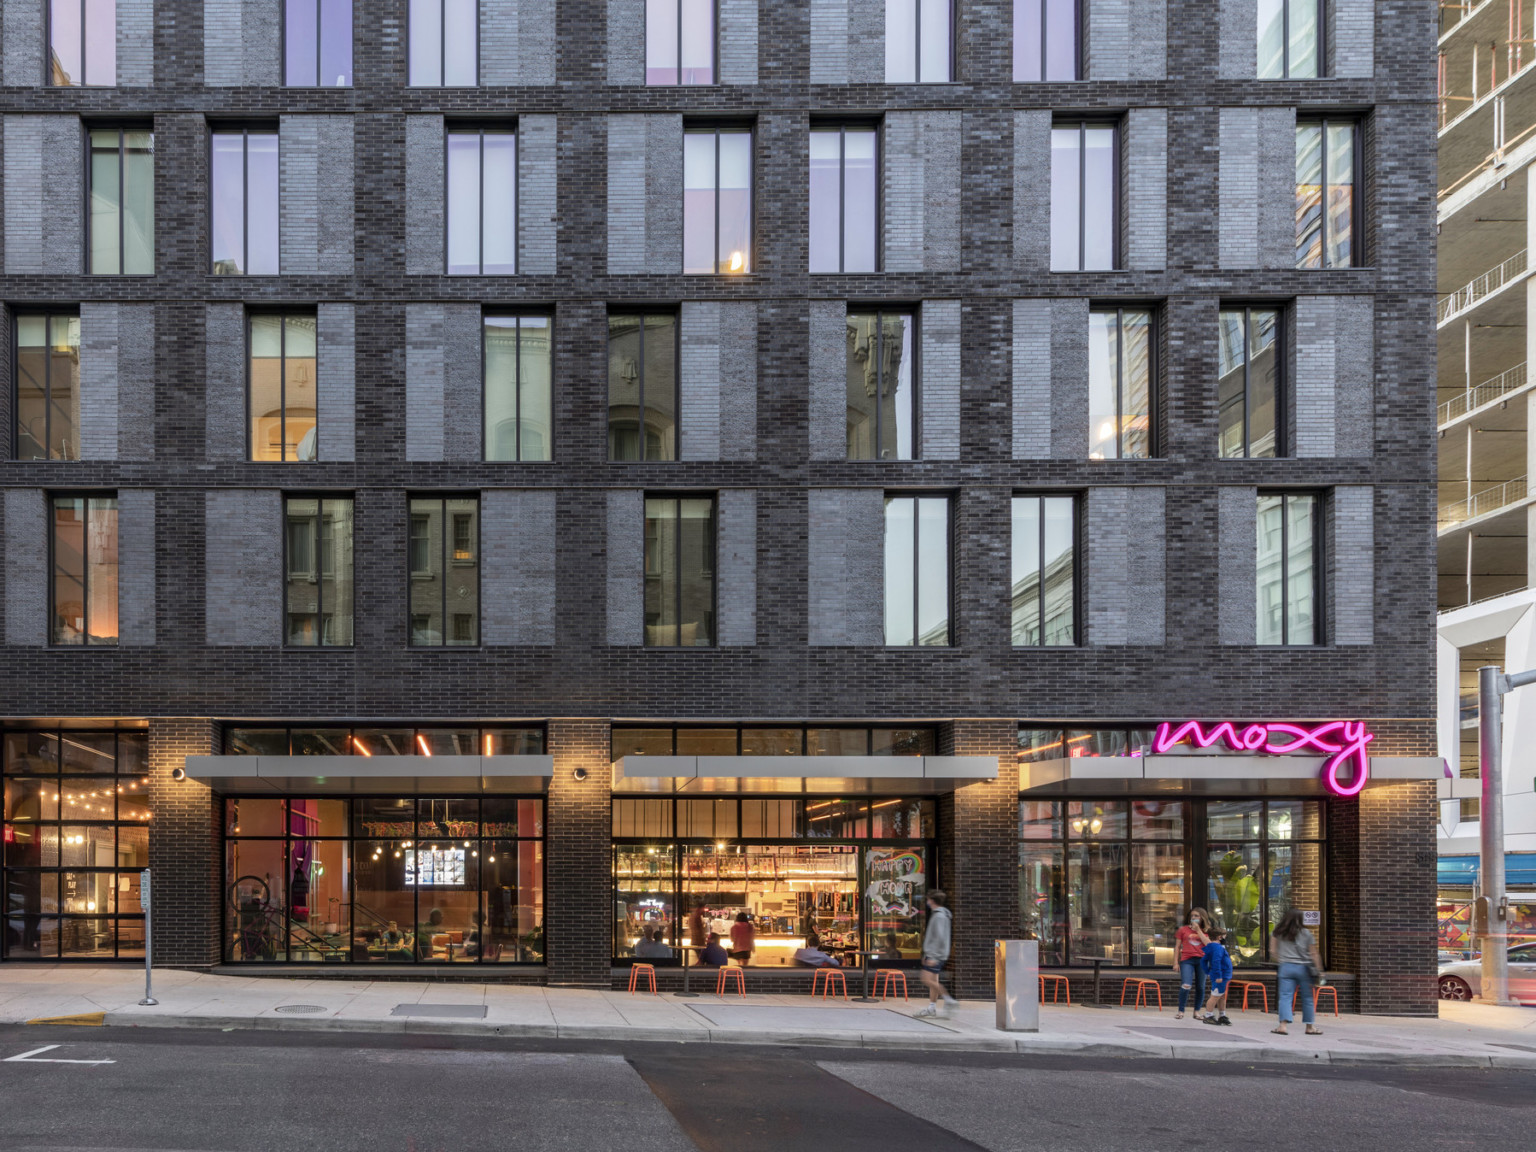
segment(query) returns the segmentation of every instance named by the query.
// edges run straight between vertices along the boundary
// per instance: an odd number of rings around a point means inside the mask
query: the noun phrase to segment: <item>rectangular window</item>
[[[1090,459],[1148,459],[1154,454],[1152,415],[1155,372],[1155,330],[1151,310],[1130,308],[1106,308],[1089,311],[1089,355]]]
[[[870,272],[877,271],[878,169],[878,130],[872,127],[830,126],[813,128],[809,138],[810,154],[809,271],[813,273]]]
[[[1053,271],[1103,270],[1116,268],[1118,223],[1118,162],[1117,129],[1116,125],[1082,121],[1052,125],[1051,195],[1051,267]]]
[[[885,0],[885,79],[887,83],[944,83],[952,80],[953,33],[951,0]]]
[[[677,434],[679,334],[676,314],[609,315],[609,406],[608,415],[609,459],[614,461],[673,460],[678,458]]]
[[[476,86],[478,82],[478,45],[479,23],[478,0],[409,0],[409,85],[415,87],[445,87]]]
[[[948,497],[886,496],[885,507],[885,642],[887,646],[948,646],[950,642],[950,554],[949,501]]]
[[[1312,78],[1321,75],[1322,47],[1322,25],[1319,18],[1320,0],[1258,0],[1257,21],[1257,74],[1260,79]]]
[[[3,733],[5,783],[4,886],[7,896],[5,960],[112,959],[144,956],[144,924],[139,902],[139,870],[148,866],[149,786],[145,732],[23,729]]]
[[[353,639],[353,502],[352,498],[291,497],[286,500],[286,560],[285,599],[286,643],[291,646],[351,646]]]
[[[1281,360],[1282,313],[1278,308],[1246,307],[1223,308],[1219,314],[1219,366],[1218,389],[1219,425],[1219,455],[1224,458],[1276,457],[1285,455]]]
[[[259,314],[249,319],[249,459],[260,462],[314,462],[317,458],[317,340],[315,315]]]
[[[50,644],[64,646],[118,644],[118,528],[116,495],[57,495],[52,497],[52,532],[50,544],[52,575],[50,594]]]
[[[1259,493],[1257,508],[1257,644],[1311,646],[1321,643],[1321,581],[1322,565],[1320,497],[1307,493]]]
[[[917,315],[912,311],[892,312],[848,312],[846,375],[848,460],[910,460],[919,458],[917,390],[917,371],[914,361]]]
[[[644,586],[645,646],[653,647],[713,646],[715,630],[715,503],[712,497],[647,497],[645,501]]]
[[[690,129],[684,135],[684,233],[683,272],[690,274],[751,272],[752,212],[752,132]]]
[[[485,458],[492,461],[547,461],[552,459],[551,318],[547,316],[487,316],[483,318],[485,422]]]
[[[217,130],[212,135],[211,168],[212,230],[212,271],[216,274],[276,275],[279,271],[279,136],[275,131]]]
[[[50,53],[48,83],[54,86],[114,86],[116,82],[116,0],[49,0],[47,11]]]
[[[451,128],[446,135],[447,273],[455,275],[510,275],[516,272],[516,194],[517,160],[515,132],[509,129],[471,129]]]
[[[417,497],[410,499],[410,596],[411,641],[412,646],[477,645],[477,631],[479,586],[478,553],[478,497]]]
[[[89,131],[89,271],[93,274],[154,274],[154,161],[153,132],[121,129],[93,129]]]
[[[715,0],[646,0],[645,52],[646,52],[646,85],[706,85],[715,83],[716,11]],[[609,28],[610,38],[634,34],[619,28]]]
[[[350,87],[352,83],[353,0],[284,0],[284,35],[285,85],[291,87]]]
[[[1300,268],[1354,267],[1359,261],[1359,245],[1354,241],[1358,231],[1358,200],[1355,191],[1358,181],[1359,150],[1357,145],[1358,123],[1321,120],[1298,123],[1296,132],[1296,266]]]
[[[47,314],[20,313],[15,320],[16,341],[15,364],[16,398],[15,459],[20,460],[78,460],[80,456],[80,321],[78,315],[61,313]]]
[[[1080,79],[1080,12],[1078,0],[1014,0],[1013,78],[1015,82],[1072,81]]]
[[[1077,498],[1072,496],[1025,495],[1012,498],[1012,644],[1017,647],[1050,646],[1071,646],[1078,643],[1077,524]]]

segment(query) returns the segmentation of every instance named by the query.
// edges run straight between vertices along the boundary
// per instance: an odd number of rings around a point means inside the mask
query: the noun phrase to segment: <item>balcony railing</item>
[[[1456,291],[1445,296],[1439,301],[1437,309],[1437,325],[1443,325],[1489,296],[1501,290],[1528,273],[1527,250],[1522,250]]]
[[[1482,491],[1469,498],[1441,508],[1437,518],[1437,528],[1442,531],[1457,524],[1489,514],[1509,505],[1517,503],[1527,498],[1527,477],[1523,476]]]
[[[1443,42],[1448,35],[1478,12],[1489,5],[1494,0],[1441,0],[1439,7],[1441,15],[1439,39]]]
[[[1522,363],[1440,405],[1438,411],[1438,424],[1443,426],[1466,415],[1470,412],[1524,386],[1527,382],[1527,365]]]

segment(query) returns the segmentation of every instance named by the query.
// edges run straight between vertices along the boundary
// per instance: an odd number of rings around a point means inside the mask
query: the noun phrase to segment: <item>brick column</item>
[[[951,964],[954,991],[959,997],[989,999],[994,997],[994,940],[1020,938],[1017,835],[1018,781],[1016,724],[1008,720],[955,720],[940,732],[942,755],[998,756],[999,770],[997,781],[967,785],[942,799],[940,806],[939,885],[948,892],[954,916],[954,945]]]
[[[170,967],[207,967],[219,961],[223,880],[218,818],[218,799],[207,786],[187,780],[172,780],[172,770],[184,767],[187,755],[217,753],[220,748],[219,724],[211,720],[196,718],[151,719],[148,730],[149,798],[152,815],[149,844],[153,907],[153,947],[155,964]]]
[[[555,763],[547,800],[545,860],[545,893],[548,984],[607,988],[610,982],[612,873],[611,856],[611,777],[610,730],[607,720],[579,719],[549,720],[547,745]],[[574,778],[578,768],[586,771],[585,781]]]

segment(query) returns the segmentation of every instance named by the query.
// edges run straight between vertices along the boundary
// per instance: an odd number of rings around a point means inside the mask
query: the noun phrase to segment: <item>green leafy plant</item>
[[[1229,934],[1226,943],[1235,960],[1239,962],[1255,958],[1262,953],[1262,918],[1260,881],[1243,861],[1239,852],[1230,851],[1213,865],[1210,881],[1213,894],[1212,912],[1218,922]]]

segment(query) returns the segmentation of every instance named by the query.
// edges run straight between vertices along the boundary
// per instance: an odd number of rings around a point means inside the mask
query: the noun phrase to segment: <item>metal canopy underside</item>
[[[188,756],[185,765],[187,777],[220,793],[324,794],[378,794],[429,793],[463,795],[544,792],[553,773],[553,757],[548,755],[359,756]]]
[[[971,783],[995,781],[999,772],[997,757],[931,756],[628,756],[613,762],[613,785],[615,792],[671,793],[774,792],[784,793],[817,792],[930,794],[947,793]]]
[[[1326,757],[1198,754],[1178,754],[1135,757],[1074,757],[1020,764],[1020,792],[1049,796],[1156,795],[1232,795],[1326,797],[1333,795],[1320,777]],[[1441,780],[1445,774],[1445,764],[1438,758],[1372,757],[1368,787],[1411,780]]]

